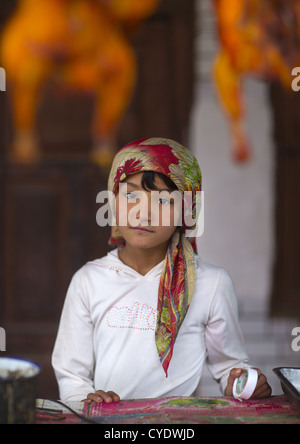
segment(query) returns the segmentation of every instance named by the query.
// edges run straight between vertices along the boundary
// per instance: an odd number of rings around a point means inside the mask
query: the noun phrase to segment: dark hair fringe
[[[146,171],[143,173],[142,182],[141,180],[142,187],[145,191],[152,190],[157,190],[157,188],[154,183],[155,179],[155,175],[156,175],[162,179],[170,191],[174,191],[178,189],[174,182],[167,176],[161,173],[156,172],[152,171]]]

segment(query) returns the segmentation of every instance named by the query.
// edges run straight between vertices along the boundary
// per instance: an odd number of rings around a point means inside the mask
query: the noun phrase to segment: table
[[[68,403],[64,405],[52,401],[42,400],[37,400],[37,424],[82,424],[87,422],[106,425],[111,424],[117,425],[140,424],[167,424],[172,425],[177,424],[300,424],[300,413],[285,396],[273,396],[273,397],[261,400],[240,401],[232,398],[220,397],[201,398],[189,397],[173,397],[157,399],[150,399],[130,400],[109,404],[102,403],[89,405],[85,403]]]

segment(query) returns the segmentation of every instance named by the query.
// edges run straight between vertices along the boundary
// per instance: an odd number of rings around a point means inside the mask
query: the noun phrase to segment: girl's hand
[[[115,392],[111,391],[106,392],[102,390],[99,390],[95,392],[97,393],[92,393],[88,394],[87,398],[83,401],[89,404],[93,402],[100,403],[104,402],[106,403],[119,402],[120,398]]]
[[[268,383],[266,378],[259,369],[255,369],[258,373],[258,381],[254,392],[250,399],[257,399],[270,397],[272,392],[271,388]],[[243,369],[239,368],[236,368],[232,369],[228,378],[228,381],[227,386],[225,390],[225,396],[233,397],[233,386],[235,379],[239,377],[242,373]]]

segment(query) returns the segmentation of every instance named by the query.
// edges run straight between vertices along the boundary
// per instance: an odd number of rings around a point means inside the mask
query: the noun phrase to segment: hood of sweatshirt
[[[149,280],[156,280],[160,279],[164,264],[164,260],[159,263],[144,275],[141,274],[129,266],[125,264],[120,260],[118,252],[118,247],[108,253],[106,256],[93,262],[95,264],[104,268],[112,269],[125,274],[129,277],[142,279]]]

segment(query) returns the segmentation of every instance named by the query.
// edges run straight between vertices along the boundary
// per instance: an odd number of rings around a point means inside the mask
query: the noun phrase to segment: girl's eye
[[[171,203],[169,199],[165,198],[160,198],[159,201],[160,204],[165,206],[166,205],[170,205],[170,203]]]
[[[126,192],[126,196],[128,200],[132,200],[130,199],[136,200],[137,196],[132,192],[128,192],[127,194]]]

